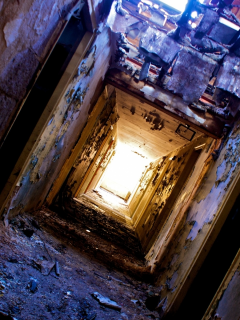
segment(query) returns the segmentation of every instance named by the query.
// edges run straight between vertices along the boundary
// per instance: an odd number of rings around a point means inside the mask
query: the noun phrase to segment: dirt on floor
[[[24,214],[12,220],[7,226],[0,222],[0,319],[35,320],[41,319],[104,320],[123,320],[160,319],[159,312],[153,311],[160,300],[159,289],[150,284],[139,281],[122,272],[118,271],[114,268],[100,262],[92,254],[73,246],[71,242],[61,240],[61,229],[57,236],[46,231],[38,220],[29,214]],[[105,300],[101,303],[96,299],[97,293],[113,301]],[[111,308],[105,304],[114,304]]]

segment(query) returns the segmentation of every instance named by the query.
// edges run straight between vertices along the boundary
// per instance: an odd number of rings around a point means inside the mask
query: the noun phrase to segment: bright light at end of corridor
[[[113,157],[106,170],[101,183],[100,186],[107,190],[124,199],[126,199],[128,194],[132,193],[138,183],[141,176],[145,169],[145,167],[149,162],[149,160],[132,151],[131,148],[126,145],[119,143],[116,149],[116,153]]]

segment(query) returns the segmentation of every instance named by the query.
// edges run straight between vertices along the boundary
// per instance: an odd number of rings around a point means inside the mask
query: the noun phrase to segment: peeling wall
[[[139,217],[143,211],[143,207],[142,203],[146,203],[148,201],[149,197],[153,191],[155,184],[151,183],[155,178],[159,176],[159,173],[163,167],[164,161],[165,157],[158,159],[150,164],[146,169],[146,170],[143,174],[139,182],[139,185],[129,205],[129,211],[132,212],[132,218],[135,225],[138,223]]]
[[[191,270],[191,266],[208,235],[213,229],[220,214],[227,197],[233,183],[238,179],[239,169],[240,122],[237,121],[230,135],[225,142],[217,160],[213,151],[219,147],[219,142],[213,142],[208,140],[204,149],[187,184],[180,194],[171,214],[171,218],[167,221],[147,257],[154,271],[159,270],[158,284],[162,289],[162,296],[167,298],[168,302],[165,307],[165,311],[169,308],[185,281],[188,283],[188,275]],[[161,270],[158,264],[161,260]]]
[[[183,214],[186,220],[187,210],[184,206],[191,195],[194,185],[201,174],[202,168],[204,167],[206,159],[208,158],[211,151],[209,147],[212,141],[211,139],[207,139],[205,147],[200,156],[192,171],[186,185],[182,189],[174,205],[173,210],[170,211],[170,215],[163,226],[154,244],[146,257],[153,269],[154,269],[157,263],[161,260],[161,270],[159,284],[162,285],[162,277],[166,276],[165,281],[163,286],[164,290],[163,290],[166,295],[165,289],[172,291],[168,288],[174,288],[173,284],[178,280],[176,270],[182,262],[179,261],[180,256],[185,250],[185,244],[179,244],[178,239],[178,234],[176,233],[176,239],[173,246],[176,245],[175,251],[170,255],[167,249],[166,243],[171,242],[172,238],[170,237],[177,231],[173,228],[177,225],[178,220],[181,215],[181,209],[183,208],[186,210]],[[184,150],[180,150],[179,155],[177,155],[175,160],[176,162],[171,171],[181,169],[177,164],[178,159],[180,154],[184,153],[187,161],[187,152],[189,156],[190,149],[188,145]],[[189,231],[192,227],[192,223],[187,222],[186,231],[188,236]],[[169,267],[172,272],[171,277],[167,276]],[[204,142],[200,141],[196,146]],[[169,260],[166,264],[164,259]],[[180,231],[184,234],[184,229]],[[168,244],[171,246],[172,243]],[[172,282],[170,280],[173,278]],[[186,269],[183,271],[186,272]],[[163,255],[162,253],[166,253]]]
[[[97,118],[90,132],[87,140],[83,147],[82,147],[70,173],[68,179],[66,183],[66,188],[61,192],[66,193],[66,195],[70,197],[76,196],[76,192],[84,193],[86,189],[90,189],[89,183],[92,180],[85,176],[92,163],[95,167],[91,167],[91,171],[89,174],[92,178],[94,175],[94,173],[97,169],[102,157],[107,150],[107,146],[110,141],[114,137],[116,133],[116,128],[114,131],[112,126],[116,127],[115,124],[117,120],[117,115],[115,110],[116,100],[116,93],[114,90],[110,97],[106,100],[102,111]],[[84,190],[80,191],[79,187],[84,183]],[[98,158],[98,152],[101,147],[101,151]],[[83,181],[84,177],[86,179]],[[96,160],[95,155],[97,158]]]
[[[75,75],[63,94],[63,97],[57,106],[51,119],[42,135],[39,143],[33,153],[26,169],[19,183],[20,189],[14,197],[9,208],[10,215],[17,213],[19,209],[24,210],[29,210],[41,204],[46,196],[53,182],[70,152],[85,125],[88,118],[88,112],[92,107],[91,102],[96,100],[95,92],[98,93],[99,87],[109,66],[110,54],[110,46],[109,29],[104,27],[99,31],[99,35],[84,59],[79,66]]]
[[[195,146],[203,144],[207,138],[200,137],[191,142],[169,154],[168,156],[158,160],[158,166],[149,184],[146,194],[147,199],[144,194],[140,207],[147,204],[143,213],[138,219],[137,230],[140,240],[146,253],[150,249],[153,242],[156,237],[160,232],[162,228],[169,216],[176,199],[186,179],[188,179],[189,169],[191,172],[191,166],[194,166],[193,152]],[[191,159],[193,159],[193,163],[191,163]]]
[[[89,173],[80,192],[78,195],[79,197],[83,191],[88,191],[94,189],[100,180],[108,165],[115,153],[116,142],[117,130],[117,126],[115,125],[111,125],[106,137],[103,142],[101,149],[100,155],[97,154],[94,160],[94,164],[93,167],[87,169]]]

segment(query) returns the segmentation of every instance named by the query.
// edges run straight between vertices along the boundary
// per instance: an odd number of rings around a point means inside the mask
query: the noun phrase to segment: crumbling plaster
[[[163,108],[174,116],[178,116],[201,128],[216,137],[220,137],[224,124],[229,124],[236,115],[238,110],[239,102],[237,85],[239,77],[237,67],[239,60],[237,48],[237,42],[230,51],[230,46],[213,40],[208,33],[218,20],[221,15],[221,10],[217,12],[197,2],[191,2],[187,11],[182,17],[175,15],[168,14],[164,25],[160,25],[151,21],[151,14],[158,12],[162,14],[155,4],[138,2],[138,7],[123,0],[123,8],[127,10],[125,14],[116,14],[116,3],[114,2],[108,19],[108,23],[112,31],[112,42],[115,59],[112,65],[113,70],[109,71],[108,82],[117,86],[121,86],[130,92],[143,96]],[[205,91],[210,83],[218,89],[225,90],[220,100],[218,95],[207,95]],[[190,15],[195,9],[200,15],[195,29],[190,27],[188,23],[191,19]],[[229,12],[225,11],[226,17],[237,24],[239,22]],[[228,102],[223,105],[223,98],[227,98]]]

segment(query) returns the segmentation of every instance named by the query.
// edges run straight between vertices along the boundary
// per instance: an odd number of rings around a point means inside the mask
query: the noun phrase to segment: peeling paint
[[[24,18],[20,18],[7,22],[3,30],[7,47],[11,45],[18,37],[18,31],[22,23],[23,19]]]
[[[83,149],[79,150],[79,154],[74,164],[74,169],[70,175],[67,184],[68,193],[70,192],[69,187],[70,186],[74,187],[71,192],[74,197],[74,193],[75,195],[77,185],[72,185],[73,181],[77,181],[79,186],[80,185],[84,176],[95,156],[98,150],[109,132],[111,132],[111,126],[116,122],[118,117],[114,109],[116,102],[116,94],[114,91],[107,101],[106,99],[104,108],[102,112],[96,121],[89,136]]]
[[[83,74],[86,76],[91,72],[94,67],[95,62],[96,58],[96,45],[95,45],[88,51],[87,56],[82,62],[79,67],[78,69],[78,73],[75,76],[76,78]]]
[[[38,162],[33,165],[29,162],[28,166],[23,174],[24,177],[30,177],[22,180],[22,185],[14,199],[14,207],[17,208],[18,199],[23,204],[30,205],[36,205],[36,200],[31,202],[29,198],[36,199],[36,190],[39,192],[39,188],[43,188],[46,192],[46,180],[38,177],[44,177],[48,178],[49,183],[54,179],[56,172],[60,169],[63,159],[71,149],[71,147],[75,142],[76,137],[78,137],[87,120],[88,114],[87,109],[91,106],[90,102],[91,98],[94,94],[98,80],[108,68],[108,59],[105,58],[110,54],[109,41],[109,36],[108,29],[105,28],[93,45],[84,61],[85,65],[92,69],[92,72],[85,73],[81,73],[78,77],[74,77],[72,81],[66,89],[62,99],[57,106],[53,115],[41,137],[40,142],[34,151],[31,158],[33,159],[37,158]],[[65,102],[71,92],[72,99],[67,103]],[[49,180],[50,175],[47,173],[51,171],[51,179]],[[104,64],[101,62],[104,55]],[[94,67],[92,61],[95,60]],[[51,166],[55,166],[52,171]],[[45,197],[43,195],[42,202]],[[35,191],[36,185],[38,186]],[[38,204],[40,199],[37,200]],[[27,189],[27,193],[24,191]],[[11,212],[15,211],[11,209]],[[93,76],[95,77],[93,81]]]

